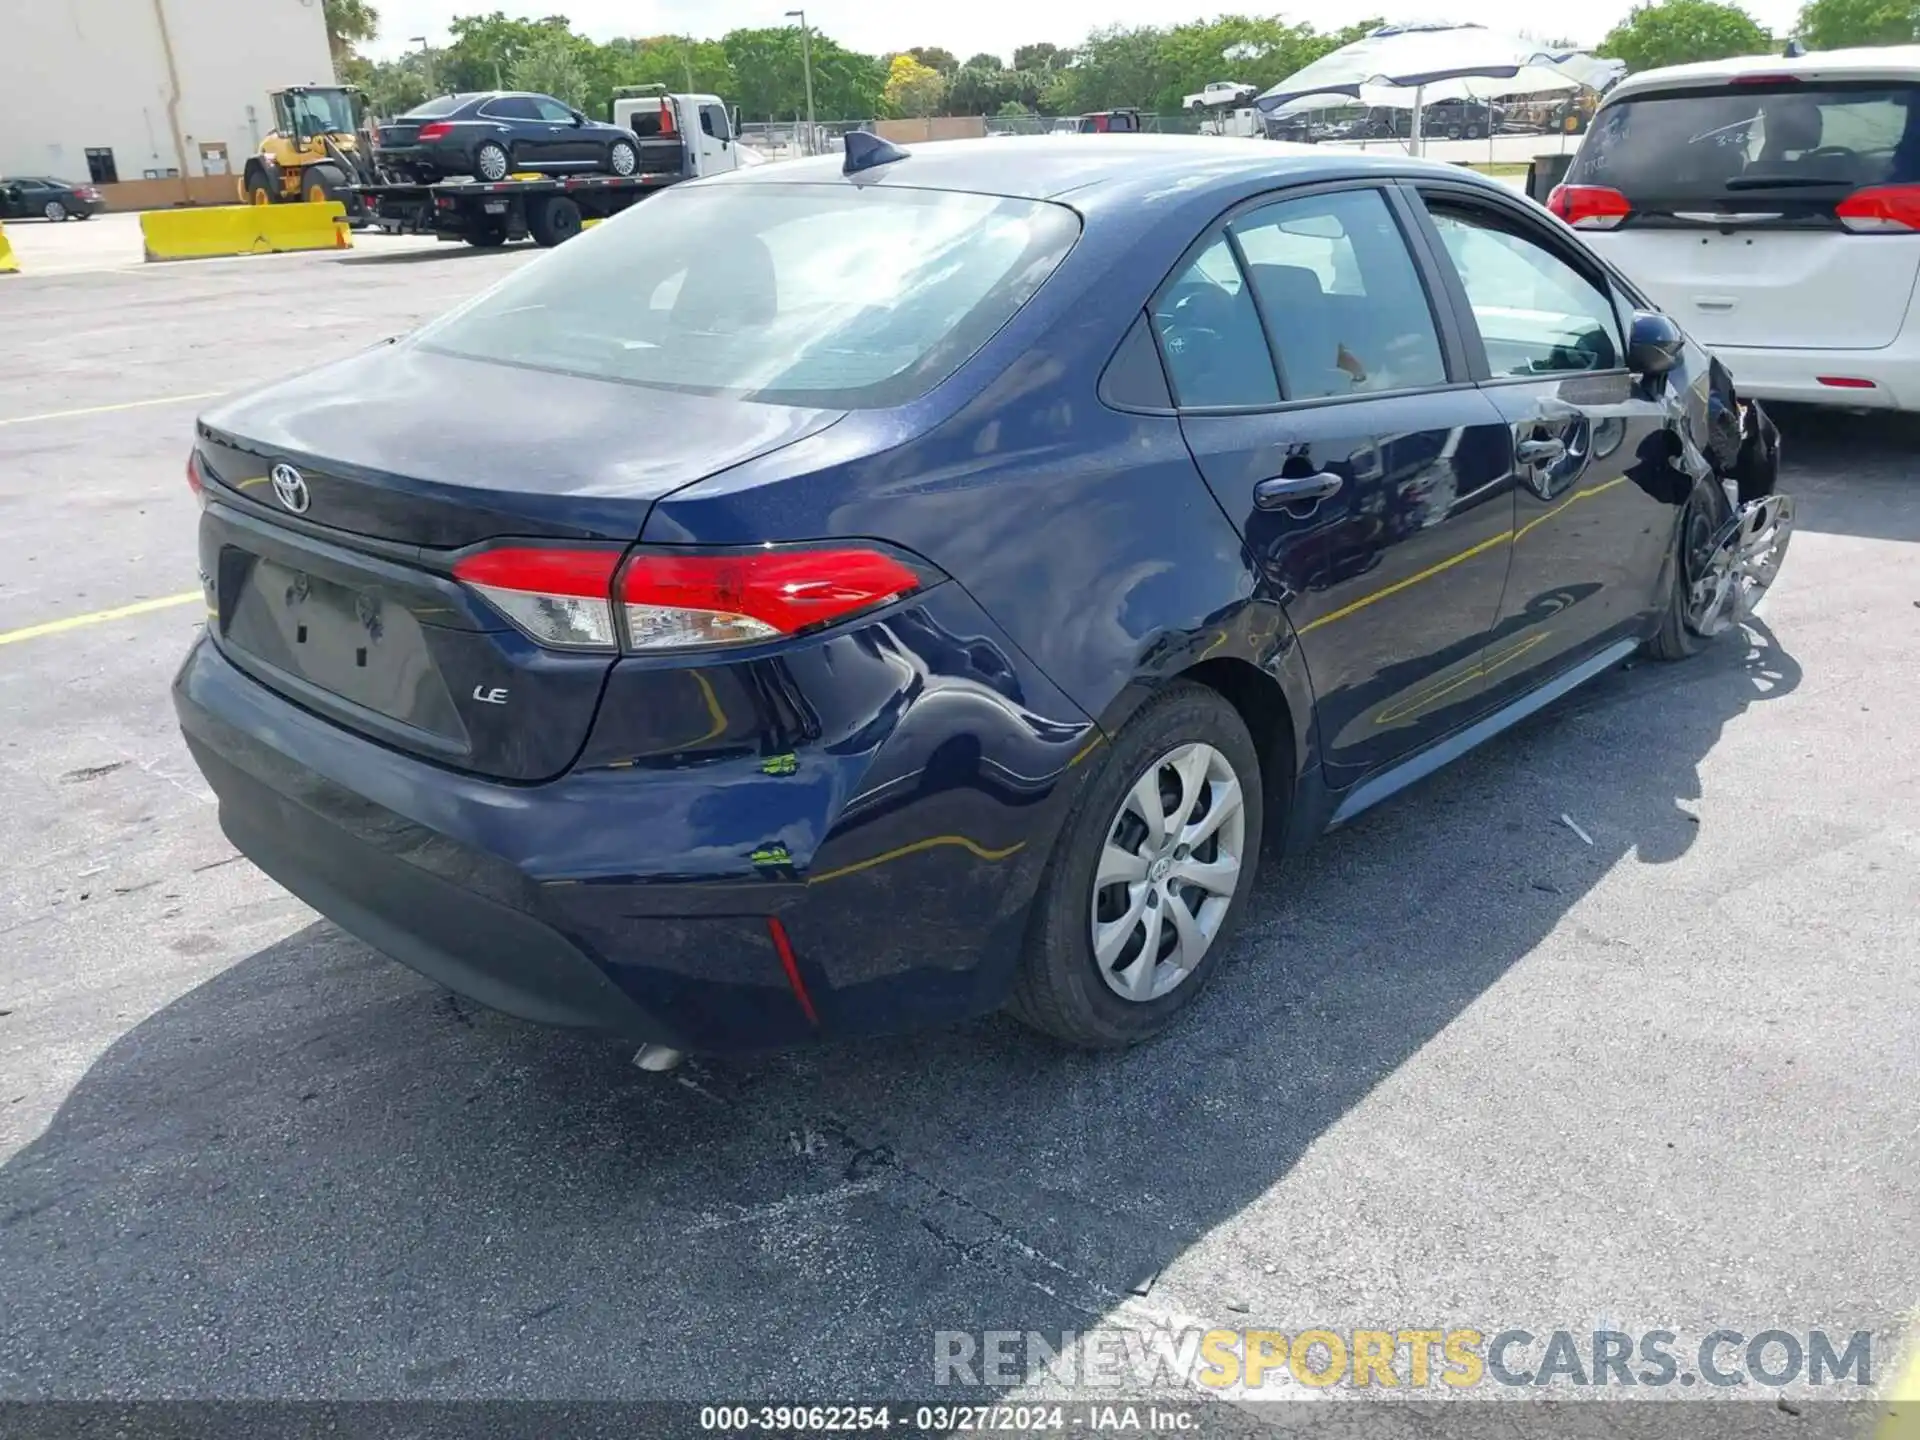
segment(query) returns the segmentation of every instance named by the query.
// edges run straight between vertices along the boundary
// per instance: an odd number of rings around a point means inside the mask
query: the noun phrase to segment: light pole
[[[423,36],[410,37],[410,43],[416,43],[421,47],[423,56],[423,76],[429,98],[434,94],[431,51],[427,37]]]
[[[816,131],[815,111],[810,54],[810,33],[804,9],[785,12],[786,18],[799,18],[802,37],[807,125],[807,152],[810,156],[815,151]]]

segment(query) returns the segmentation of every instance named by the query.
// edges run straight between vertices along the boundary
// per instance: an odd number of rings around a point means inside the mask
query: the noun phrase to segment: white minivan
[[[1608,94],[1550,207],[1726,363],[1743,394],[1779,400],[1920,411],[1920,323],[1915,290],[1920,271],[1920,45],[1805,54],[1732,58],[1630,75]]]

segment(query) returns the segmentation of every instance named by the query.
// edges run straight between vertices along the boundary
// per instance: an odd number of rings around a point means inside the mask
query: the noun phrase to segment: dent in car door
[[[1213,494],[1244,536],[1255,564],[1286,606],[1314,684],[1327,777],[1342,786],[1465,723],[1481,705],[1479,651],[1500,604],[1513,517],[1502,420],[1490,402],[1454,370],[1419,271],[1388,198],[1376,188],[1321,191],[1244,211],[1181,272],[1156,303],[1155,318],[1191,450]],[[1205,413],[1195,407],[1240,407],[1241,413]]]
[[[1624,333],[1614,295],[1599,270],[1527,217],[1475,198],[1431,190],[1425,196],[1449,284],[1463,310],[1461,327],[1487,364],[1484,392],[1506,420],[1515,476],[1516,518],[1508,583],[1483,664],[1496,702],[1511,699],[1609,644],[1643,635],[1658,594],[1678,504],[1665,406],[1625,369]]]

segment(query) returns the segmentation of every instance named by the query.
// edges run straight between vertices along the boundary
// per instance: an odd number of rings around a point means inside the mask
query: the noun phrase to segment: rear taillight
[[[472,554],[455,564],[454,573],[536,642],[553,648],[649,653],[756,643],[798,634],[880,606],[923,587],[922,575],[897,558],[866,546],[771,549],[732,553],[641,551],[622,568],[618,551],[553,547],[503,546]]]
[[[443,138],[451,132],[453,126],[447,122],[432,122],[421,127],[417,133],[416,140],[421,141],[431,141]]]
[[[866,611],[921,587],[916,571],[889,555],[862,546],[812,549],[770,549],[732,554],[645,552],[636,555],[619,577],[628,647],[641,652],[749,643],[790,635]]]
[[[1920,184],[1896,184],[1870,187],[1853,192],[1835,206],[1835,215],[1848,230],[1860,233],[1908,233],[1920,230]]]
[[[1617,227],[1631,212],[1632,207],[1624,193],[1610,187],[1564,184],[1555,187],[1549,197],[1548,208],[1574,228],[1611,229]]]
[[[491,604],[536,642],[552,648],[613,651],[617,646],[611,597],[613,580],[621,557],[621,551],[565,548],[501,547],[466,556],[453,567],[455,576],[482,594]]]
[[[191,450],[187,459],[185,471],[187,483],[196,500],[204,506],[206,502],[204,477],[202,473],[197,450]]]

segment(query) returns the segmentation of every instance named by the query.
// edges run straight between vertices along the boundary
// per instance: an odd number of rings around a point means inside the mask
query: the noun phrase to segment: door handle
[[[1281,509],[1305,501],[1315,502],[1332,497],[1342,488],[1343,478],[1335,473],[1323,471],[1305,476],[1268,478],[1255,484],[1253,493],[1256,507],[1265,510]]]
[[[1557,438],[1539,438],[1520,442],[1516,447],[1516,455],[1521,464],[1533,466],[1554,464],[1565,457],[1567,448],[1564,440]]]

